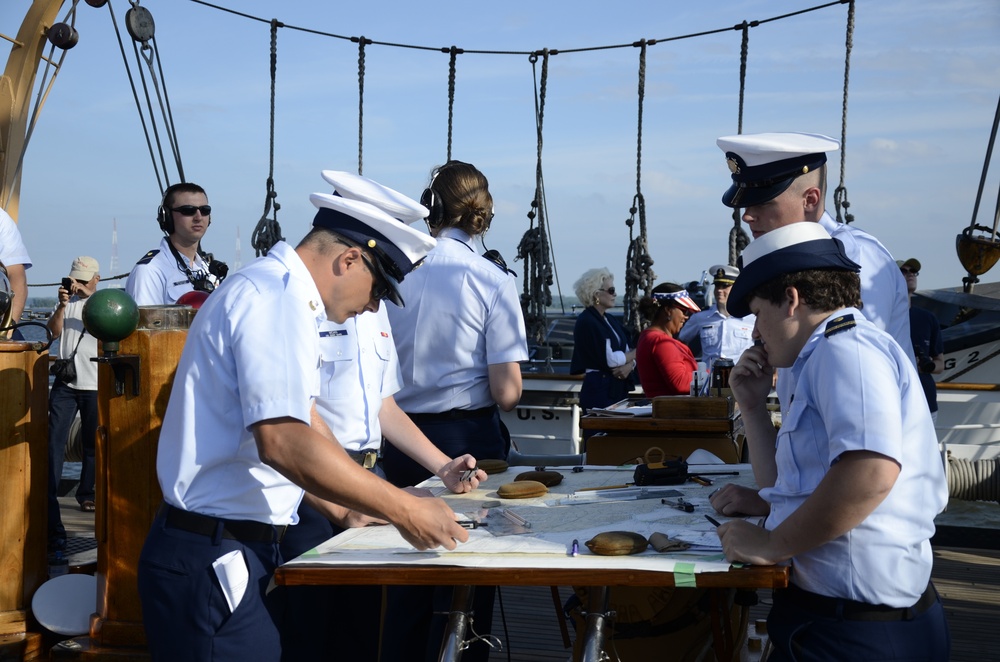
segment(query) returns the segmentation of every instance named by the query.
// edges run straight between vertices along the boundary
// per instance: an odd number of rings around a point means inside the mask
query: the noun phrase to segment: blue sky
[[[857,0],[850,83],[845,181],[857,225],[878,236],[897,258],[917,257],[923,264],[921,288],[959,286],[964,273],[954,252],[955,236],[969,224],[1000,89],[1000,4],[994,0]],[[108,12],[79,2],[76,21],[80,42],[69,54],[44,108],[24,164],[18,221],[35,264],[28,283],[56,283],[79,253],[97,257],[105,277],[126,272],[161,236],[154,219],[160,195]],[[205,185],[215,213],[204,247],[232,265],[239,231],[244,263],[253,258],[250,237],[263,211],[269,152],[269,26],[185,0],[143,0],[152,15],[187,179]],[[641,184],[657,281],[695,279],[710,265],[726,261],[731,215],[718,201],[730,178],[715,138],[737,131],[740,32],[730,31],[647,47]],[[810,0],[719,0],[708,3],[605,1],[547,2],[365,2],[220,0],[216,3],[252,15],[314,30],[411,45],[505,51],[586,48],[668,38],[770,18],[824,3]],[[636,189],[638,48],[563,53],[550,58],[544,128],[543,170],[558,277],[565,295],[583,270],[607,265],[624,284],[629,212]],[[293,244],[306,233],[314,212],[308,193],[328,189],[318,173],[324,168],[358,170],[358,45],[285,28],[278,32],[274,175],[282,231]],[[536,154],[532,67],[525,55],[465,54],[458,58],[452,155],[484,170],[496,201],[496,219],[485,241],[523,275],[523,263],[513,261],[534,192]],[[837,5],[750,29],[744,132],[795,130],[840,135],[847,5]],[[365,52],[364,174],[417,198],[446,153],[448,56],[440,52],[370,45]],[[989,174],[978,223],[992,226],[1000,178],[999,155]],[[4,0],[0,9],[0,33],[14,36],[30,0]],[[112,220],[118,227],[118,268],[111,266]],[[831,192],[840,180],[839,154],[831,158]],[[127,1],[113,0],[122,35]],[[55,289],[35,288],[31,296],[53,296]]]

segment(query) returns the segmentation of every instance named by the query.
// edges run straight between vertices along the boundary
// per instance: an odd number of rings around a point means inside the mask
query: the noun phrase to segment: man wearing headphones
[[[192,290],[211,292],[227,274],[228,266],[212,259],[212,255],[201,250],[201,241],[211,223],[211,210],[206,193],[201,186],[187,181],[167,187],[157,214],[158,224],[165,234],[158,249],[149,251],[133,268],[126,283],[126,292],[141,306],[175,304],[179,297]]]

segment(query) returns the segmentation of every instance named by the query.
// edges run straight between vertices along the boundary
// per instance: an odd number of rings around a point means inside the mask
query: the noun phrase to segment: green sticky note
[[[680,562],[675,564],[674,571],[673,570],[675,587],[696,587],[696,582],[694,568],[695,567],[693,563]]]

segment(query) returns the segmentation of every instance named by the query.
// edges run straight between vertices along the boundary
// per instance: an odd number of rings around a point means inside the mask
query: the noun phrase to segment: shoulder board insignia
[[[152,259],[154,257],[159,253],[159,249],[151,250],[139,260],[136,264],[145,264],[149,263]]]
[[[824,336],[828,338],[838,333],[849,330],[855,327],[856,323],[853,314],[849,314],[836,317],[828,322],[825,329]]]

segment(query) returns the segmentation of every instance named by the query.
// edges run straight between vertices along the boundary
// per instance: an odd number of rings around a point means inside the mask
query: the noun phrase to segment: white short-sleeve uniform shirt
[[[26,270],[32,266],[32,262],[22,238],[17,225],[5,210],[0,209],[0,262],[7,266],[22,264]]]
[[[403,387],[395,397],[403,411],[411,413],[438,413],[455,409],[478,409],[495,404],[489,389],[488,365],[522,361],[528,358],[525,329],[514,277],[474,252],[471,237],[459,230],[449,227],[438,234],[438,241],[421,266],[412,271],[401,284],[401,292],[406,304],[404,308],[388,307],[403,376]]]
[[[153,255],[147,254],[135,265],[130,273],[125,286],[126,291],[140,306],[163,305],[173,305],[184,294],[194,289],[185,271],[178,265],[177,260],[170,249],[167,237],[163,237],[157,252]],[[187,265],[192,273],[201,273],[208,275],[208,266],[199,254],[192,264]],[[181,255],[181,260],[187,259]]]
[[[250,426],[265,420],[288,417],[309,423],[312,401],[319,391],[319,323],[327,318],[317,287],[301,259],[287,243],[279,242],[263,257],[230,276],[203,304],[191,325],[177,370],[159,440],[156,472],[166,502],[181,509],[224,518],[253,520],[278,525],[296,523],[296,511],[304,490],[261,461]]]
[[[916,370],[896,341],[865,319],[858,309],[848,308],[838,311],[818,326],[791,367],[782,371],[779,387],[782,391],[783,417],[776,443],[777,481],[773,488],[761,489],[761,496],[772,505],[766,528],[775,529],[810,496],[838,458],[845,452],[867,450],[892,458],[900,465],[900,474],[888,496],[863,522],[843,536],[792,559],[794,582],[800,587],[819,594],[902,608],[914,604],[927,586],[932,566],[930,539],[934,532],[933,518],[947,505],[947,487],[934,428]]]
[[[322,358],[320,395],[316,400],[317,410],[343,447],[350,451],[377,450],[381,442],[381,430],[378,417],[383,399],[395,394],[402,384],[397,354],[386,310],[391,304],[382,304],[376,313],[367,312],[340,324],[328,320],[320,325],[320,347]]]
[[[891,254],[875,237],[852,225],[837,222],[825,211],[818,223],[844,245],[846,255],[860,266],[861,294],[864,316],[877,327],[886,331],[897,341],[914,364],[915,360],[910,337],[909,312],[909,300],[905,280]]]

